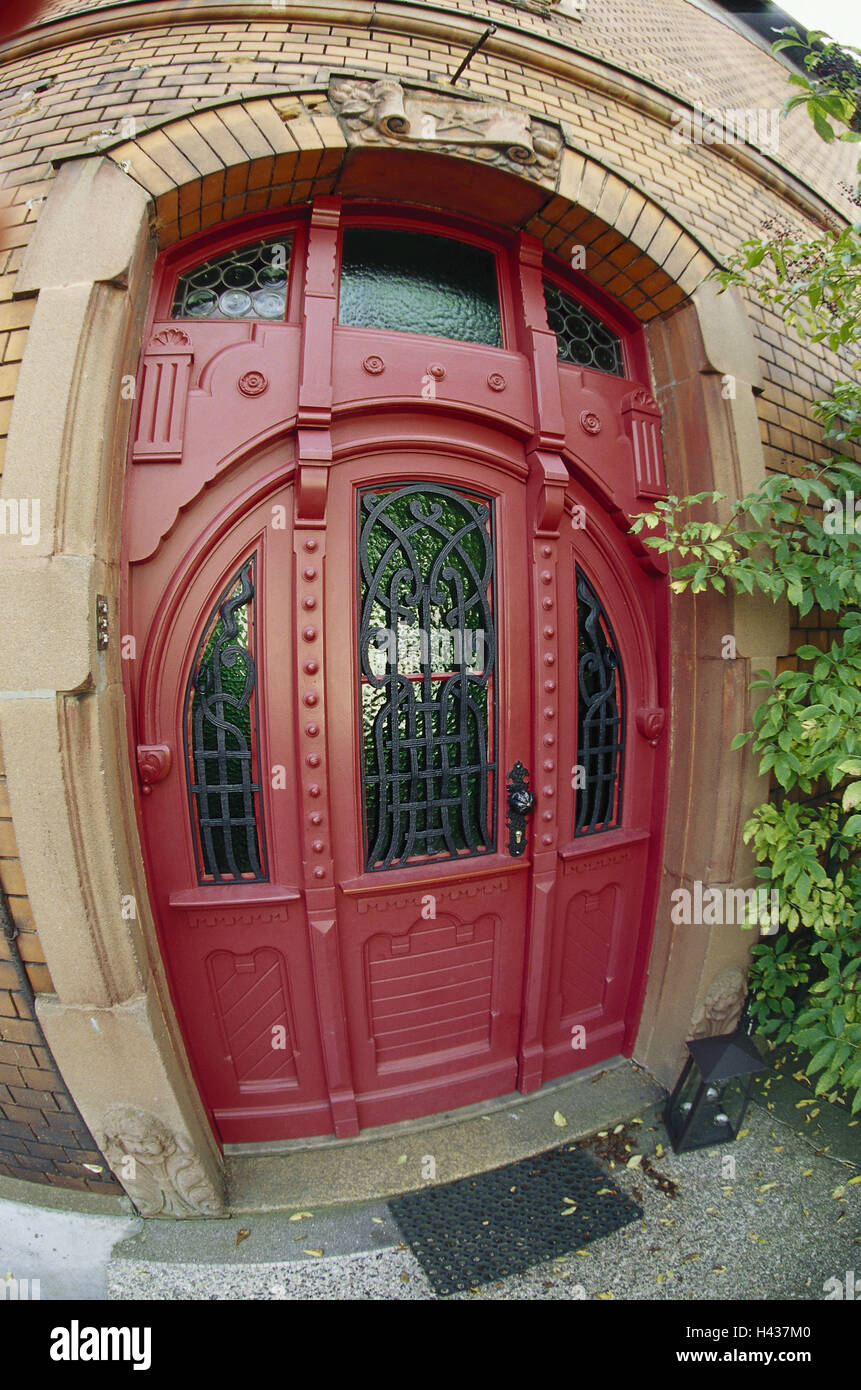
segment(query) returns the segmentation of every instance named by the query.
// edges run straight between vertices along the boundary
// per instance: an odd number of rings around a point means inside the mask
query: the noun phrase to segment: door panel
[[[343,563],[329,572],[330,670],[337,660],[342,677],[330,695],[330,747],[343,792],[334,806],[338,913],[349,1037],[360,1123],[370,1124],[429,1113],[514,1089],[530,856],[514,859],[505,850],[505,771],[529,746],[530,685],[513,680],[510,665],[528,641],[528,613],[521,596],[526,548],[523,485],[488,465],[465,467],[454,458],[435,453],[419,460],[405,456],[342,465],[331,484],[329,553],[350,558],[360,589],[346,605]],[[364,732],[357,707],[369,689],[379,719]],[[375,662],[370,632],[387,628],[386,663]],[[388,551],[372,529],[386,495],[393,499],[382,520]],[[459,651],[444,638],[460,631]],[[480,643],[465,637],[481,629]],[[392,775],[398,758],[403,776]],[[476,731],[488,731],[484,747]],[[418,479],[418,494],[406,491]]]

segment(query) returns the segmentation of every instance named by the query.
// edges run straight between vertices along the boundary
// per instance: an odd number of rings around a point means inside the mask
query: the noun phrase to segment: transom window
[[[285,317],[291,246],[291,236],[283,235],[233,249],[195,267],[179,277],[172,309],[172,317],[181,318],[226,320],[246,319],[283,321]]]
[[[488,250],[450,238],[403,230],[347,227],[343,234],[339,322],[344,326],[367,327],[430,335],[500,347],[502,339],[495,255]]]
[[[550,282],[545,280],[545,296],[548,324],[556,335],[558,355],[561,361],[580,366],[590,367],[619,376],[625,376],[621,339],[597,317],[571,296]]]

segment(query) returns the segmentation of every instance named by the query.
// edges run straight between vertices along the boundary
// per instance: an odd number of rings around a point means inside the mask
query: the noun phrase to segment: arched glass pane
[[[577,365],[590,367],[620,376],[625,376],[621,340],[606,325],[576,300],[545,280],[545,295],[548,324],[556,335],[559,360]]]
[[[360,608],[359,613],[360,687],[367,870],[399,867],[412,860],[456,858],[493,852],[496,844],[495,807],[495,659],[493,502],[432,482],[364,492],[359,499]]]
[[[444,337],[499,347],[502,343],[495,256],[489,251],[450,238],[398,230],[346,228],[343,237],[339,322],[346,326],[368,327]]]
[[[578,626],[578,762],[585,785],[577,789],[574,835],[584,835],[617,827],[621,821],[625,723],[624,675],[612,628],[596,593],[579,568],[576,583]]]
[[[283,321],[285,317],[291,243],[291,238],[283,235],[232,250],[205,262],[179,277],[171,314],[175,318],[230,320],[243,319]]]
[[[256,644],[255,583],[256,556],[248,559],[220,597],[209,618],[193,661],[185,698],[185,747],[189,802],[200,883],[266,879],[265,844],[259,776],[259,741],[255,694],[257,669],[255,656]]]

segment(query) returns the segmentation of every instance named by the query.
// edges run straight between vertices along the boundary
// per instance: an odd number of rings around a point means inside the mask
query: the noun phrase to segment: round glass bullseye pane
[[[223,284],[230,289],[244,290],[249,289],[255,284],[255,271],[250,265],[239,262],[235,262],[224,269],[222,275]]]
[[[251,295],[241,290],[232,289],[224,292],[220,297],[218,301],[221,311],[226,317],[235,318],[244,316],[252,307]]]
[[[269,319],[278,319],[283,318],[285,309],[285,295],[269,290],[259,290],[252,295],[255,312],[261,317]]]
[[[211,316],[218,309],[218,298],[211,290],[194,290],[187,296],[184,312],[191,317],[204,318]]]
[[[193,273],[190,277],[191,282],[195,288],[213,288],[217,286],[221,283],[221,268],[217,265],[205,266]]]
[[[287,269],[272,265],[262,267],[257,276],[259,286],[266,289],[280,289],[287,285]]]

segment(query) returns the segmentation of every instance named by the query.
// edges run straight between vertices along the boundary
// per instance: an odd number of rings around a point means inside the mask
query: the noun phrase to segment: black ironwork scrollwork
[[[576,586],[578,617],[578,765],[582,772],[582,785],[578,784],[574,835],[584,835],[618,826],[621,818],[625,725],[624,676],[611,625],[591,584],[578,568]]]
[[[495,658],[493,509],[490,500],[427,481],[360,495],[358,520],[361,585],[359,616],[363,767],[367,869],[384,869],[422,858],[447,859],[488,853],[495,849]]]
[[[208,621],[195,654],[185,696],[185,737],[189,800],[196,845],[199,881],[266,880],[264,831],[259,781],[255,780],[258,740],[256,709],[251,706],[256,681],[254,600],[256,556],[248,559],[220,597]]]

